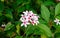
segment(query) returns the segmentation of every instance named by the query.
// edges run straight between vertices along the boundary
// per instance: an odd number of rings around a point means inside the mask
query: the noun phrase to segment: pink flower
[[[32,24],[34,25],[35,23],[36,25],[40,22],[38,21],[39,15],[38,17],[36,13],[35,15],[32,11],[25,11],[27,12],[23,12],[22,16],[21,14],[22,17],[20,19],[22,23],[21,26],[23,26],[27,27],[27,25]]]
[[[28,27],[26,26],[30,24],[30,23],[26,21],[24,21],[21,25],[21,26],[25,25],[23,26]]]

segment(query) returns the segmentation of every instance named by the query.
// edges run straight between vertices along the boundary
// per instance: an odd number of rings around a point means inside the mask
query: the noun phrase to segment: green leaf
[[[60,20],[60,15],[59,15],[57,16],[55,17]]]
[[[3,12],[4,8],[4,4],[0,2],[0,12]]]
[[[60,38],[60,32],[56,32],[58,33],[55,33],[54,38]]]
[[[26,33],[27,36],[34,33],[34,27],[31,25],[27,28]]]
[[[52,35],[51,31],[49,27],[46,27],[48,26],[44,24],[41,24],[37,26],[39,27],[41,32],[49,37],[53,36]]]
[[[4,2],[6,0],[1,0],[1,2]]]
[[[16,4],[18,5],[22,3],[24,1],[22,0],[16,0]]]
[[[22,38],[22,36],[17,36],[14,38]]]
[[[47,38],[47,36],[45,35],[41,35],[41,38]]]
[[[13,32],[11,31],[6,31],[6,33],[10,38],[13,34]]]
[[[22,12],[26,9],[25,8],[24,6],[20,7],[19,7],[16,9],[18,13]]]
[[[55,4],[51,1],[46,1],[45,0],[44,5],[49,6]]]
[[[36,26],[34,26],[34,34],[36,35],[40,35],[41,33],[40,28],[39,28]]]
[[[60,32],[60,25],[54,25],[54,27],[55,27],[57,32]]]
[[[49,21],[50,13],[48,9],[48,8],[43,5],[41,5],[41,14],[43,19],[48,22]]]
[[[2,16],[2,13],[0,13],[0,16]]]
[[[4,31],[5,29],[5,31],[9,30],[15,26],[13,25],[9,22],[5,27]]]
[[[5,10],[6,14],[5,16],[11,20],[13,19],[12,10],[13,9],[7,9]]]
[[[26,4],[26,9],[29,10],[30,9],[30,5],[28,4]]]
[[[17,30],[16,31],[19,36],[20,34],[20,25],[18,23],[16,27]]]
[[[55,16],[60,14],[60,3],[58,3],[55,8]]]

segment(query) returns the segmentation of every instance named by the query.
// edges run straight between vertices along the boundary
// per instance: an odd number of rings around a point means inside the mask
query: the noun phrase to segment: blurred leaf
[[[60,3],[58,3],[55,8],[55,16],[60,14]]]
[[[55,33],[54,38],[60,38],[60,32],[56,32],[58,33]]]
[[[12,31],[6,31],[6,33],[8,37],[11,37],[15,36],[14,32]]]
[[[55,27],[57,32],[60,32],[60,25],[56,25],[53,27]]]
[[[43,5],[41,5],[41,14],[43,19],[48,22],[49,21],[50,13],[48,9],[48,8]]]
[[[19,7],[16,9],[18,13],[22,12],[26,9],[25,8],[24,6],[20,7]]]
[[[22,0],[16,0],[16,4],[18,5],[22,3],[24,1]]]
[[[36,26],[34,26],[35,30],[34,28],[34,35],[40,35],[41,33],[40,28],[39,28]]]
[[[60,20],[60,15],[59,15],[57,16],[55,17]]]
[[[45,0],[44,5],[49,6],[53,5],[54,3],[51,1],[46,1]]]
[[[0,13],[3,12],[4,8],[4,4],[0,2]]]
[[[34,27],[31,25],[27,28],[26,33],[27,36],[34,33]]]
[[[26,6],[27,11],[28,10],[30,9],[30,5],[28,3]]]
[[[1,2],[4,2],[4,0],[1,0]]]
[[[4,31],[5,29],[5,31],[9,30],[15,26],[9,22],[5,27]]]
[[[50,28],[48,27],[44,24],[42,24],[38,25],[38,26],[43,34],[48,36],[49,37],[53,36],[52,35]]]
[[[0,16],[2,16],[2,13],[0,13]]]
[[[14,38],[22,38],[22,36],[17,36]]]
[[[41,38],[47,38],[47,36],[45,35],[41,35]]]
[[[13,9],[6,9],[6,15],[5,16],[11,20],[13,19],[12,10]]]
[[[20,34],[20,25],[18,23],[16,27],[17,30],[16,31],[19,36]]]

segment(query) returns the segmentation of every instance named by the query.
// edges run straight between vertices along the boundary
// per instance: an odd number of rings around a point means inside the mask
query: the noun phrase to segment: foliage
[[[60,21],[60,2],[59,4],[60,1],[58,0],[0,0],[0,38],[60,38],[60,25],[56,25],[56,23],[54,23],[55,18],[58,18]],[[31,24],[26,27],[22,26],[21,25],[21,21],[20,20],[22,12],[27,11],[25,10],[32,11],[40,17],[39,20],[39,24],[37,25],[33,25]],[[1,25],[3,24],[7,25],[4,27]]]

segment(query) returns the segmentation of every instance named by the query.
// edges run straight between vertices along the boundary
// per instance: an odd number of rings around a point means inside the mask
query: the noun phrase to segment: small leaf
[[[24,1],[22,0],[16,0],[16,4],[18,5],[22,3]]]
[[[4,4],[0,2],[0,12],[3,12],[4,8]]]
[[[23,12],[25,9],[25,7],[19,7],[16,9],[18,13]]]
[[[12,10],[13,9],[7,9],[5,10],[6,14],[5,16],[11,20],[13,19]]]
[[[49,21],[50,13],[48,9],[48,8],[43,5],[41,5],[41,14],[43,19],[48,22]]]
[[[17,30],[16,31],[19,36],[20,34],[20,25],[18,23],[16,27]]]
[[[9,30],[15,26],[13,25],[9,22],[5,27],[4,31],[5,29],[5,31]]]
[[[58,3],[55,8],[55,16],[60,14],[60,3]]]
[[[1,0],[1,2],[4,2],[4,0]]]
[[[22,38],[22,36],[17,36],[14,38]]]

